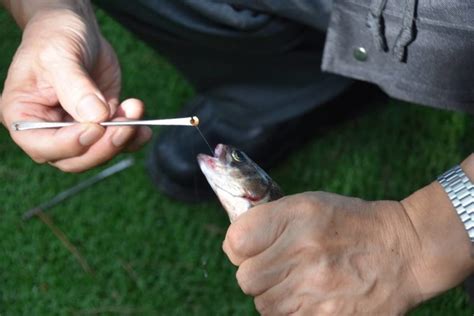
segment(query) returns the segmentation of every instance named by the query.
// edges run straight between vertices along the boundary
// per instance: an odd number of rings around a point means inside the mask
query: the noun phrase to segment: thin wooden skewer
[[[103,122],[98,123],[103,126],[152,126],[165,125],[188,126],[197,126],[199,123],[199,118],[195,116],[191,117],[177,118],[168,119],[146,120],[115,121]],[[21,121],[15,122],[12,125],[13,130],[18,131],[37,129],[52,128],[57,128],[70,126],[79,123],[77,122],[34,122]]]

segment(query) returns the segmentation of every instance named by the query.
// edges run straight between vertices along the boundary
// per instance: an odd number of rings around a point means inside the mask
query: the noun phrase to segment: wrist
[[[417,255],[414,271],[425,299],[432,297],[455,286],[464,280],[474,269],[473,247],[464,226],[448,196],[439,182],[435,181],[427,186],[417,191],[405,199],[401,201],[411,221],[420,241],[421,253]],[[465,172],[472,181],[474,177],[474,155],[470,155],[461,165]]]
[[[90,0],[1,0],[2,3],[11,14],[22,30],[34,16],[40,12],[54,10],[68,10],[85,18],[94,17]]]

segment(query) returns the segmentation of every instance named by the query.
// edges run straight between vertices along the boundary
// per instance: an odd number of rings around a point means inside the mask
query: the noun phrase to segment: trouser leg
[[[220,117],[230,117],[244,125],[269,124],[280,122],[300,115],[333,98],[345,90],[350,84],[350,80],[334,75],[322,73],[320,67],[324,36],[323,32],[290,19],[263,12],[211,1],[159,1],[147,0],[133,1],[97,1],[97,3],[119,21],[169,59],[193,85],[198,93],[212,100]]]

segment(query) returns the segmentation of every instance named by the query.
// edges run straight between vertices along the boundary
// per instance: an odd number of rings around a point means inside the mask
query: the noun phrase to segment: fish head
[[[242,151],[231,146],[220,144],[216,146],[213,156],[202,154],[198,154],[197,159],[200,167],[207,180],[228,213],[232,221],[239,215],[253,206],[278,198],[282,196],[281,191],[269,176],[254,162]]]

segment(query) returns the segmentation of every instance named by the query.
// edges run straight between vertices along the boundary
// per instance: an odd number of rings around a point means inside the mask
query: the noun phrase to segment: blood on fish
[[[246,193],[243,197],[252,202],[257,202],[261,200],[263,198],[260,196],[253,195],[250,193]]]

